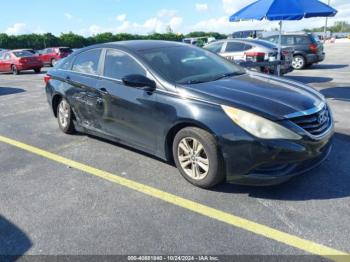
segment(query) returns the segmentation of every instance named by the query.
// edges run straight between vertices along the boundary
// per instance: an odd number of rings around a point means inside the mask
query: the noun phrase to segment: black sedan
[[[225,180],[236,183],[254,185],[269,185],[283,182],[320,164],[328,155],[331,149],[331,140],[333,133],[333,122],[330,109],[322,95],[310,87],[284,79],[247,71],[208,51],[182,43],[158,41],[127,41],[92,46],[78,51],[62,61],[45,76],[47,99],[61,129],[64,133],[83,132],[121,143],[175,163],[183,177],[193,184],[205,188],[209,188]]]

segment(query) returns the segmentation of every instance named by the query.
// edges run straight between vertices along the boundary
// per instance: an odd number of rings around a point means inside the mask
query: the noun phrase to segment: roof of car
[[[15,51],[20,52],[21,51],[34,50],[32,49],[16,49],[12,50],[9,51]]]
[[[129,41],[124,41],[114,42],[103,44],[104,45],[120,47],[122,47],[133,50],[134,51],[140,51],[158,48],[162,48],[180,46],[188,46],[188,44],[186,44],[178,42],[171,41],[153,40],[131,40]]]

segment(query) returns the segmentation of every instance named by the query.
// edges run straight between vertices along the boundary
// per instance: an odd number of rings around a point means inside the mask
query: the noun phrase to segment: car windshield
[[[245,70],[239,66],[232,63],[216,55],[209,51],[195,47],[189,46],[182,46],[180,47],[171,47],[146,50],[140,51],[140,52],[152,69],[153,69],[165,79],[171,82],[182,84],[193,84],[214,81],[225,77],[244,74]]]
[[[33,56],[33,53],[31,53],[27,51],[16,51],[12,53],[17,57],[29,57]]]

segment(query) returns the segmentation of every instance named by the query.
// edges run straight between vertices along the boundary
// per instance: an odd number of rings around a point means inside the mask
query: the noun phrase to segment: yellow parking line
[[[317,255],[336,261],[350,261],[350,254],[298,237],[272,228],[216,209],[157,189],[122,177],[66,158],[15,140],[0,135],[0,142],[5,143],[43,157],[93,175],[153,197],[202,215],[242,229],[265,237],[308,252]]]

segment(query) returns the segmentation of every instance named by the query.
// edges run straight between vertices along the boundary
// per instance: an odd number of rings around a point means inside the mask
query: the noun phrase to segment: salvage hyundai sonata
[[[322,95],[310,87],[284,79],[248,71],[206,50],[180,43],[160,41],[127,41],[92,46],[78,51],[62,61],[45,76],[47,99],[61,129],[64,133],[83,132],[121,143],[175,163],[183,177],[191,183],[202,188],[209,188],[225,180],[230,182],[251,185],[269,185],[281,183],[318,165],[327,157],[330,152],[334,126],[330,109]]]

